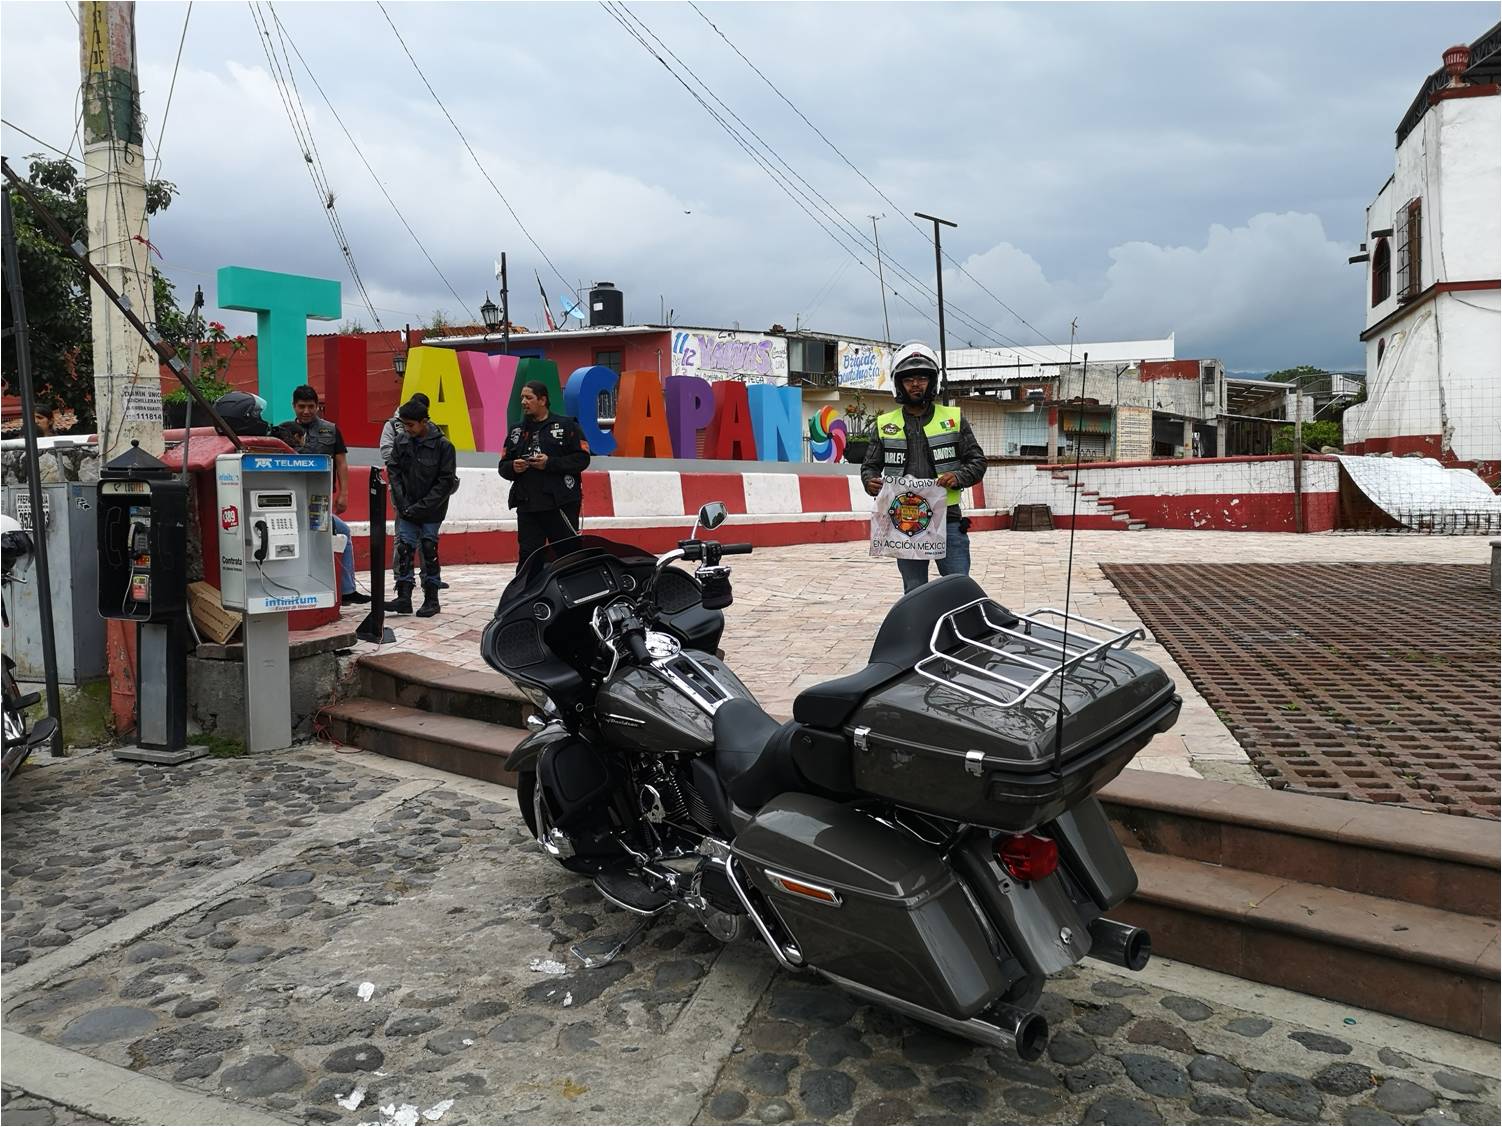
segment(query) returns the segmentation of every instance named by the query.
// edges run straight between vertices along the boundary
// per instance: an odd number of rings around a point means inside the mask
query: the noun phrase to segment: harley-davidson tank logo
[[[926,532],[933,519],[933,508],[921,494],[906,492],[895,496],[889,507],[888,514],[894,528],[907,536],[913,536]]]

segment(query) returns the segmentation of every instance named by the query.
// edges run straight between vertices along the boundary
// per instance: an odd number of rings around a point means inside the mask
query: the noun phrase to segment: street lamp
[[[488,332],[495,332],[499,330],[503,322],[501,309],[491,299],[487,291],[486,299],[480,308],[480,314]]]
[[[407,365],[407,357],[405,352],[393,354],[392,367],[396,377],[399,381],[403,379]]]

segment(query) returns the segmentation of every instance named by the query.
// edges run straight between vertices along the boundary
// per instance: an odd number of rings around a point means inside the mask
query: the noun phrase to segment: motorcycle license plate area
[[[735,840],[733,848],[752,881],[773,906],[809,965],[960,1019],[970,1018],[992,1003],[1009,984],[961,882],[932,848],[845,805],[808,794],[787,793],[763,807]]]

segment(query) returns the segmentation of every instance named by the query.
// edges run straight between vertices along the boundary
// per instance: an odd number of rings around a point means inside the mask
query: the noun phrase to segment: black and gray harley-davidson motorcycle
[[[726,557],[752,548],[698,537],[726,519],[722,504],[702,509],[693,536],[662,556],[589,534],[541,549],[518,569],[480,643],[487,663],[516,683],[537,707],[530,734],[508,758],[528,827],[546,852],[571,871],[590,875],[606,899],[643,918],[683,905],[724,943],[751,929],[786,969],[815,971],[850,993],[951,1033],[1037,1057],[1047,1044],[1047,1023],[1034,1009],[1047,977],[1089,956],[1135,970],[1147,965],[1149,935],[1104,916],[1136,889],[1136,876],[1095,795],[1153,736],[1173,726],[1181,704],[1166,673],[1126,648],[1139,635],[1051,610],[1016,615],[992,600],[969,577],[942,577],[901,598],[885,616],[864,671],[804,690],[785,724],[768,715],[717,653],[732,592]],[[591,966],[610,960],[635,936],[596,956],[573,952]]]

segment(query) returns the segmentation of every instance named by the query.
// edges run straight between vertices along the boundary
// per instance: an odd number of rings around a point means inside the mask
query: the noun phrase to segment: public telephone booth
[[[137,624],[138,681],[136,697],[136,727],[139,749],[124,749],[116,754],[123,758],[143,758],[158,762],[180,762],[197,754],[186,749],[187,555],[187,487],[166,465],[133,442],[132,447],[102,467],[97,496],[98,610],[102,618],[132,621]]]

